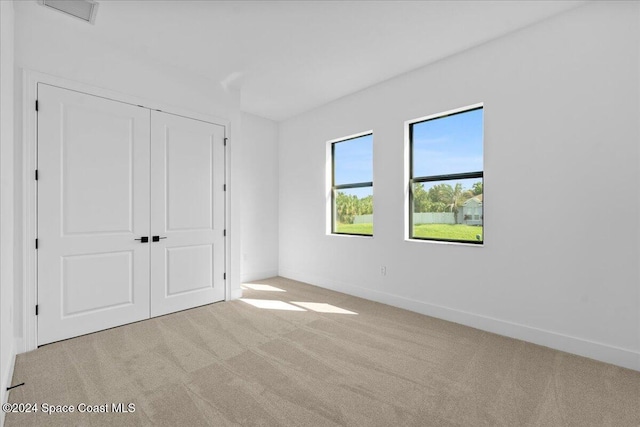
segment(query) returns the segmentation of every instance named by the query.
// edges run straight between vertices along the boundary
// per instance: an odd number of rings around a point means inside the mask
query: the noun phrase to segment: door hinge
[[[226,236],[226,229],[224,229],[223,234],[223,236]]]
[[[226,280],[226,273],[223,274],[223,279]]]
[[[228,138],[225,137],[224,140],[224,146],[226,146],[228,141]]]
[[[39,305],[36,305],[35,308],[35,315],[38,316],[39,312]]]
[[[226,184],[224,184],[223,187],[223,191],[226,191]]]
[[[35,180],[38,180],[38,171],[36,168],[35,173]]]
[[[39,111],[39,107],[38,100],[35,100],[35,110],[38,111]]]
[[[35,249],[38,249],[38,240],[36,237],[35,242]]]

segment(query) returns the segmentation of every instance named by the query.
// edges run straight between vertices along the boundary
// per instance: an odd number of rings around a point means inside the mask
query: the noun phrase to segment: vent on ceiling
[[[95,20],[96,13],[98,8],[98,3],[92,0],[38,0],[38,2],[44,6],[48,7],[93,24]]]

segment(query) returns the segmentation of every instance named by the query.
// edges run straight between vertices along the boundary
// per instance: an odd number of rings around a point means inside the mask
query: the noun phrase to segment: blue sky
[[[475,110],[414,124],[413,129],[413,159],[414,177],[479,171],[483,171],[483,109]],[[335,185],[373,181],[373,135],[367,135],[334,144]],[[351,189],[345,192],[362,197],[371,194],[371,188]]]
[[[334,144],[335,185],[373,181],[373,173],[372,169],[373,165],[372,157],[373,147],[373,135],[367,135]]]
[[[483,109],[475,110],[414,124],[413,129],[413,177],[480,171],[483,171]]]

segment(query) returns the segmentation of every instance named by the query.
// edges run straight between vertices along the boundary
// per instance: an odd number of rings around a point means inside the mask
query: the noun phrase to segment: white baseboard
[[[270,270],[258,272],[241,273],[241,283],[244,283],[278,276],[278,269]]]
[[[236,289],[231,291],[231,300],[239,299],[242,298],[243,293],[242,289]]]
[[[6,389],[11,386],[15,364],[15,360],[16,356],[15,351],[15,347],[12,347],[10,353],[11,355],[8,368],[4,374],[2,379],[2,388],[1,392],[2,398],[0,399],[2,404],[7,403],[9,393]],[[4,411],[0,411],[0,426],[4,426],[5,415]]]
[[[640,371],[640,352],[562,334],[499,319],[414,300],[333,280],[329,280],[323,277],[314,276],[287,269],[280,269],[280,276],[385,304],[497,334],[525,341],[634,370]]]

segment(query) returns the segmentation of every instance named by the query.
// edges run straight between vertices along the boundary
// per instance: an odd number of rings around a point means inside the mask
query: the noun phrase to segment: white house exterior
[[[483,204],[482,200],[484,195],[480,194],[469,199],[464,202],[462,208],[462,223],[469,225],[483,225]]]

